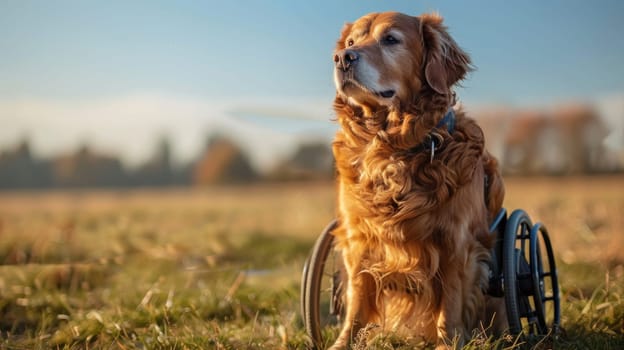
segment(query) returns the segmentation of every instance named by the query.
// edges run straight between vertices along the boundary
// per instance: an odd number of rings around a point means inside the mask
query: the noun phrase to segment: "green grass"
[[[299,314],[299,278],[304,259],[318,234],[333,215],[333,185],[320,185],[186,191],[37,193],[0,194],[0,349],[305,349],[306,340]],[[562,296],[562,333],[556,338],[525,340],[477,336],[465,349],[561,348],[566,349],[624,349],[624,254],[622,250],[624,199],[624,180],[606,179],[614,183],[584,183],[571,193],[569,184],[548,180],[527,184],[520,180],[510,181],[506,206],[522,207],[549,225],[558,257]],[[389,335],[373,339],[368,346],[379,349],[412,349],[416,343]],[[550,194],[536,190],[533,196],[525,196],[528,186],[549,188]]]

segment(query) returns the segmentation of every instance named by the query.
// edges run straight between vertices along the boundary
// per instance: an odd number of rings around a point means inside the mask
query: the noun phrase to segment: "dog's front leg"
[[[441,309],[437,321],[437,337],[436,350],[444,350],[456,348],[459,349],[464,345],[466,339],[465,328],[462,321],[462,287],[458,276],[448,279],[444,288],[442,299]]]
[[[347,283],[346,296],[346,309],[344,323],[339,336],[331,348],[333,350],[345,349],[351,341],[353,337],[362,326],[362,311],[367,307],[361,304],[365,303],[364,296],[364,279],[362,275],[357,275],[353,276],[349,276]]]
[[[348,274],[346,294],[346,309],[343,327],[336,341],[330,349],[332,350],[345,349],[349,344],[360,329],[368,323],[372,308],[372,303],[375,299],[370,297],[372,292],[374,295],[374,283],[369,275],[361,273],[359,269],[352,269]]]

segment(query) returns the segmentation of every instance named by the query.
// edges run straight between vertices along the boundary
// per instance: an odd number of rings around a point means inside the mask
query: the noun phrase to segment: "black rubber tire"
[[[532,226],[529,216],[522,210],[518,209],[513,212],[508,219],[503,239],[503,280],[504,296],[509,326],[509,332],[513,335],[517,335],[521,333],[523,329],[521,318],[520,293],[518,285],[518,275],[519,256],[515,246],[518,229],[523,225],[527,225],[527,234]]]
[[[302,315],[303,321],[306,331],[312,342],[314,348],[320,347],[323,343],[321,332],[320,307],[321,282],[326,261],[329,254],[333,247],[334,236],[331,232],[338,225],[335,219],[326,227],[317,240],[308,259],[309,264],[304,267],[304,273],[301,290],[302,310]]]
[[[538,322],[538,332],[543,335],[548,334],[550,328],[557,332],[560,321],[560,301],[559,294],[558,277],[554,255],[547,230],[541,223],[536,223],[531,230],[530,253],[530,265],[533,283],[533,295],[535,307],[535,311]],[[553,315],[552,326],[548,326],[546,316],[546,302],[553,302]],[[544,271],[543,259],[539,242],[540,238],[543,242],[543,246],[546,250],[546,255],[549,271]],[[550,278],[551,296],[546,296],[546,285],[544,281],[545,276]]]

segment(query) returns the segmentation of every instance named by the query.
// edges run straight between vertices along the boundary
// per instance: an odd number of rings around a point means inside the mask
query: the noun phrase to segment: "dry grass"
[[[559,257],[566,263],[572,264],[579,262],[599,263],[611,267],[624,264],[624,177],[590,177],[586,178],[514,179],[507,180],[507,196],[505,204],[508,208],[523,208],[535,219],[545,223],[549,229]]]
[[[224,189],[110,192],[3,193],[0,198],[0,348],[15,349],[110,349],[175,349],[304,348],[305,340],[298,314],[299,273],[308,249],[334,212],[334,188],[330,183]],[[624,348],[624,177],[592,178],[508,179],[506,206],[510,209],[520,207],[549,227],[559,262],[563,299],[563,335],[553,343],[563,348]],[[514,347],[502,339],[478,338],[467,349]],[[409,348],[414,345],[391,337],[377,339],[374,348]],[[541,348],[553,347],[552,341],[537,345]]]

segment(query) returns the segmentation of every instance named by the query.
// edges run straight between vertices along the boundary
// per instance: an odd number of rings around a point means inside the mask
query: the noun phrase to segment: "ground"
[[[299,314],[299,279],[303,262],[316,237],[331,219],[335,210],[334,187],[331,182],[227,188],[123,191],[29,192],[0,194],[0,349],[236,349],[305,348],[306,341]],[[562,294],[562,333],[558,338],[532,343],[530,347],[617,349],[624,347],[624,176],[574,178],[506,178],[507,191],[506,208],[524,208],[535,219],[549,226],[558,263]],[[374,346],[381,349],[410,348],[414,345],[400,339],[386,338],[375,339]],[[510,339],[479,339],[465,348],[495,348]],[[513,340],[505,346],[515,347]]]

